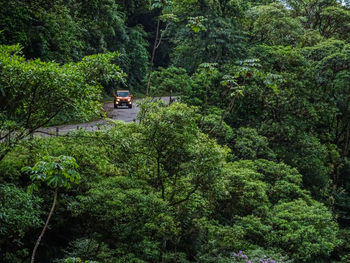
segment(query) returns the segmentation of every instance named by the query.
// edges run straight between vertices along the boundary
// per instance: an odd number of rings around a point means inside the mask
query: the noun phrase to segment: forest
[[[323,0],[0,0],[0,263],[7,263],[237,263],[350,263],[350,1]],[[110,121],[108,125],[93,133],[80,129],[59,136],[40,136],[37,132],[40,128],[69,123],[80,123],[106,117],[102,107],[117,89],[128,89],[138,98],[139,110],[136,122]],[[169,105],[151,97],[175,95],[177,101]]]

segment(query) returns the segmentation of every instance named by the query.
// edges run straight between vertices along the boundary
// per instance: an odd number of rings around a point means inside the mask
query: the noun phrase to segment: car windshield
[[[120,97],[128,97],[129,96],[129,92],[128,91],[125,91],[121,92],[117,92],[117,96]]]

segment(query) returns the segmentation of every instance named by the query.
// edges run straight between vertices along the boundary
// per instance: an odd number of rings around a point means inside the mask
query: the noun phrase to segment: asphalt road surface
[[[127,122],[131,122],[136,121],[137,115],[139,111],[137,104],[139,100],[137,99],[133,101],[133,106],[130,110],[128,107],[121,107],[117,109],[114,109],[113,102],[108,103],[104,104],[103,108],[104,108],[107,114],[107,119],[103,119],[84,123],[75,124],[63,125],[39,129],[36,133],[44,136],[57,135],[61,135],[65,134],[70,131],[78,129],[84,129],[88,131],[95,131],[103,128],[111,120],[118,120]],[[169,103],[170,97],[157,97],[153,100],[162,100],[166,103]]]

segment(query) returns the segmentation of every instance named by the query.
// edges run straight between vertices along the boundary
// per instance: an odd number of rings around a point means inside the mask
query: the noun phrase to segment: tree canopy
[[[350,3],[346,0],[106,0],[0,0],[0,216],[0,253],[5,263],[29,262],[29,254],[36,245],[36,262],[165,262],[234,263],[238,262],[323,263],[347,263],[350,259]],[[60,124],[84,122],[104,117],[101,104],[109,101],[117,89],[128,89],[136,97],[172,95],[177,99],[169,105],[151,98],[137,100],[138,118],[132,123],[124,123],[110,120],[104,129],[93,132],[79,130],[60,136],[33,136],[40,128]],[[32,237],[38,237],[46,217],[42,240],[36,243]],[[28,176],[30,171],[35,182],[42,181],[41,187],[36,187]]]

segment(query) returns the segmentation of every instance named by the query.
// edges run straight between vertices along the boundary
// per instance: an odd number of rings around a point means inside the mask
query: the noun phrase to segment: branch
[[[186,201],[188,201],[192,194],[193,194],[197,191],[199,187],[199,183],[194,187],[195,188],[191,190],[184,199],[181,199],[177,201],[170,204],[172,206],[174,206]]]
[[[50,220],[53,214],[55,207],[57,199],[58,191],[57,193],[57,188],[56,188],[54,193],[54,197],[51,209],[50,210],[49,214],[43,229],[42,230],[40,235],[37,240],[32,253],[31,259],[31,263],[35,263],[34,262],[36,251],[45,232],[48,226]]]
[[[165,33],[167,30],[169,26],[169,23],[167,23],[166,27],[162,32],[157,45],[156,46],[156,50],[160,45],[162,40],[165,34]]]

